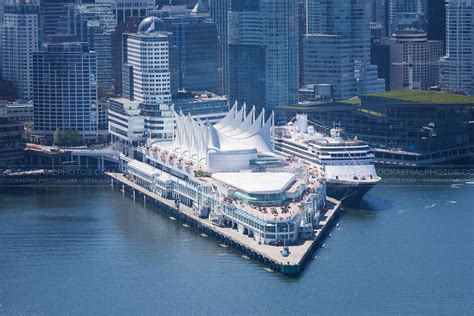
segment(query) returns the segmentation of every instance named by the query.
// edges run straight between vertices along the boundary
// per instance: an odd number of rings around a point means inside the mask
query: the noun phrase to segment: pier
[[[313,259],[315,250],[323,244],[323,240],[327,235],[335,220],[339,214],[341,202],[331,198],[327,197],[327,210],[322,212],[320,221],[313,238],[309,240],[301,240],[297,244],[289,246],[290,253],[287,257],[283,257],[281,253],[282,247],[260,244],[254,239],[231,228],[215,226],[210,219],[204,219],[199,217],[193,209],[182,204],[177,208],[173,200],[166,199],[152,192],[129,180],[121,173],[112,173],[110,172],[106,173],[111,179],[111,184],[121,188],[124,193],[129,193],[134,199],[159,206],[165,211],[188,226],[197,228],[201,233],[221,241],[223,245],[239,250],[247,257],[251,259],[262,263],[273,271],[289,276],[297,276],[302,272],[306,264]]]

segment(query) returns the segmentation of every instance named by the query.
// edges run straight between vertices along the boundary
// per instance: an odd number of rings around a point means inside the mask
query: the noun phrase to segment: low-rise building
[[[34,116],[33,109],[33,105],[32,101],[21,101],[23,100],[9,102],[0,100],[0,108],[3,108],[5,112],[5,117],[12,121],[19,122],[28,123],[32,123]],[[0,113],[0,117],[2,116]]]
[[[173,100],[171,104],[160,104],[152,117],[153,120],[142,111],[148,106],[138,101],[132,101],[126,98],[111,98],[108,111],[109,129],[113,142],[118,142],[130,145],[135,145],[145,142],[147,138],[163,140],[169,140],[173,136],[173,132],[175,128],[175,112],[182,113],[205,122],[214,123],[224,117],[228,110],[229,106],[226,98],[209,92],[191,93],[181,92],[177,98]],[[161,137],[153,137],[146,131],[150,129],[150,125],[153,130],[160,131]]]
[[[140,103],[136,101],[131,101],[125,98],[111,98],[108,110],[108,129],[111,136],[111,141],[125,144],[135,146],[145,141],[144,118],[141,114]]]
[[[14,166],[20,166],[23,162],[24,156],[24,152],[25,144],[22,138],[23,134],[23,124],[18,122],[12,122],[6,119],[0,117],[0,167],[16,168]]]

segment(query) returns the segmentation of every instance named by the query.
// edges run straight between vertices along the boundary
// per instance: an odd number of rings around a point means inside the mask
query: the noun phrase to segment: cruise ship
[[[342,129],[338,127],[331,128],[329,137],[315,131],[315,126],[308,126],[308,119],[306,114],[298,114],[294,121],[284,126],[274,127],[273,134],[274,149],[279,154],[291,160],[295,160],[306,165],[319,169],[326,179],[328,195],[344,201],[358,201],[382,179],[376,173],[374,163],[374,155],[366,143],[356,139],[349,140],[341,137]]]

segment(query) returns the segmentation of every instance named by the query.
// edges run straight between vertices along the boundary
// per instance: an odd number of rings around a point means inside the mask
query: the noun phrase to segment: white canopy
[[[263,109],[256,119],[255,114],[256,111],[254,106],[248,113],[245,104],[239,109],[237,102],[223,119],[214,125],[194,119],[190,116],[186,116],[181,113],[175,113],[176,125],[176,130],[173,139],[173,150],[177,153],[203,164],[207,163],[209,153],[224,153],[255,152],[259,155],[269,155],[274,156],[270,138],[270,132],[274,116],[273,112],[265,122],[265,112]]]

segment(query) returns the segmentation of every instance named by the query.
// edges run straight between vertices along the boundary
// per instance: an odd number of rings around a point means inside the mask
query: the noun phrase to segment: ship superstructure
[[[343,131],[340,127],[334,126],[330,131],[328,136],[316,131],[315,126],[309,126],[307,116],[303,114],[297,114],[295,121],[280,127],[273,127],[273,141],[275,151],[284,157],[318,169],[325,177],[327,184],[328,195],[345,200],[355,200],[360,198],[382,179],[377,175],[374,165],[374,156],[369,147],[366,143],[356,139],[344,139],[341,135]]]

